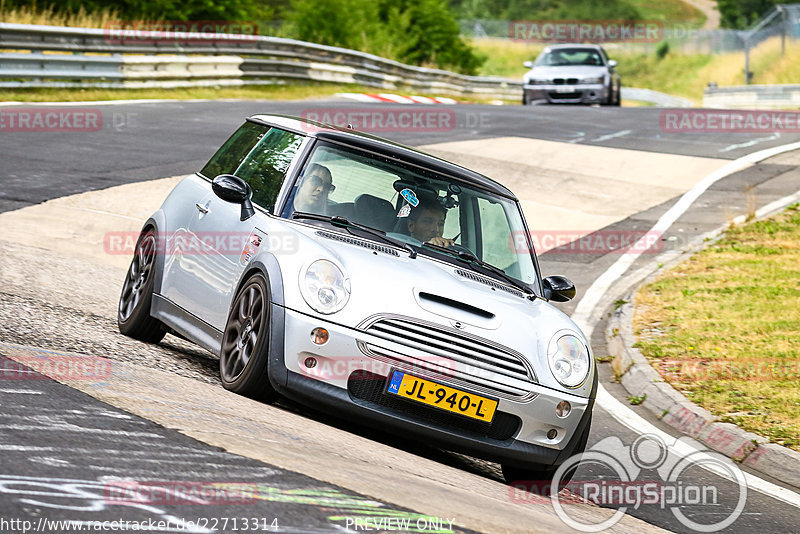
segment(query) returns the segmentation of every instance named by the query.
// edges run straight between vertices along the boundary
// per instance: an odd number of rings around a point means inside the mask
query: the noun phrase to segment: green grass
[[[259,100],[298,100],[328,97],[340,92],[371,93],[384,91],[373,87],[354,85],[315,83],[298,83],[283,85],[271,85],[228,88],[224,87],[216,88],[211,87],[167,89],[111,89],[77,88],[73,89],[51,88],[4,90],[0,93],[0,101],[41,102],[65,102],[146,99],[201,99],[222,100],[226,99]],[[468,98],[453,96],[455,100],[466,102],[486,102],[492,99],[474,97]],[[415,92],[410,92],[416,95],[427,96],[444,96]],[[397,91],[408,95],[410,91]]]
[[[40,102],[53,101],[95,101],[129,99],[251,99],[284,100],[308,99],[328,96],[340,92],[370,92],[368,88],[362,86],[316,83],[307,84],[274,85],[221,88],[208,87],[168,89],[110,89],[78,88],[72,89],[50,88],[3,90],[0,97],[4,101]]]
[[[705,15],[698,9],[681,0],[671,0],[656,2],[649,0],[628,0],[628,3],[634,7],[640,14],[642,20],[657,20],[669,24],[684,24],[689,27],[698,28],[704,25],[706,21]]]
[[[618,61],[618,71],[622,77],[623,86],[649,89],[687,98],[699,105],[702,101],[704,89],[710,82],[715,82],[720,86],[743,85],[744,53],[738,52],[719,54],[687,54],[674,51],[669,52],[660,60],[655,53],[636,53],[607,46],[609,57]],[[754,73],[753,83],[800,83],[800,43],[788,42],[785,55],[781,55],[780,38],[774,38],[762,43],[751,51],[751,69]],[[516,42],[505,39],[475,39],[473,44],[479,52],[487,58],[480,74],[521,79],[526,70],[521,64],[527,60],[534,59],[545,45]]]
[[[800,211],[797,205],[772,218],[729,230],[724,238],[643,288],[638,293],[634,325],[638,338],[637,345],[665,379],[691,399],[725,421],[734,423],[784,445],[800,451],[800,286]]]

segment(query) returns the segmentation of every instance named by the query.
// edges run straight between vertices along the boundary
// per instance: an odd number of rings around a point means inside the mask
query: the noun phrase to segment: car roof
[[[399,157],[404,161],[423,167],[506,197],[516,200],[516,196],[505,186],[479,173],[407,146],[380,137],[350,129],[344,129],[310,120],[286,115],[259,114],[248,117],[248,120],[279,127],[323,140],[351,146],[390,157]]]
[[[588,48],[599,49],[603,48],[600,45],[588,43],[563,43],[559,44],[548,45],[545,49],[554,50],[552,49],[573,48]]]

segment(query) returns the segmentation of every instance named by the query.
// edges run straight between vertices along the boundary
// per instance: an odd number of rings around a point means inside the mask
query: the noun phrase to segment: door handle
[[[199,211],[204,214],[208,213],[209,211],[209,209],[202,205],[198,203],[195,204],[195,205],[198,210]]]

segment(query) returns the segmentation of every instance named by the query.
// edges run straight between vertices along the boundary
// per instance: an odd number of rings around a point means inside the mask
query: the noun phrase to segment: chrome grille
[[[365,332],[388,342],[380,345],[374,342],[359,341],[360,350],[371,357],[413,373],[433,375],[450,383],[493,395],[518,400],[526,400],[535,396],[530,387],[536,380],[534,372],[522,355],[508,348],[482,338],[451,328],[406,317],[396,316],[381,316],[365,321],[361,327]]]
[[[317,231],[316,235],[329,239],[335,240],[381,252],[395,256],[399,256],[398,251],[392,248],[380,245],[372,242],[354,238],[343,235],[333,232]]]

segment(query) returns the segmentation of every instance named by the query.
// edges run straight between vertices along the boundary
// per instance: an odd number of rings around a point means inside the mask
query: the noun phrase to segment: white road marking
[[[631,249],[633,252],[623,255],[616,261],[589,287],[571,317],[584,331],[590,340],[593,326],[590,321],[600,300],[612,283],[623,275],[628,269],[652,244],[648,242],[653,234],[663,234],[691,205],[696,199],[712,185],[721,179],[752,164],[781,153],[800,149],[800,143],[793,143],[756,152],[730,162],[707,176],[681,197],[657,222]]]
[[[728,152],[734,150],[738,148],[744,148],[752,146],[760,142],[765,141],[769,141],[777,139],[781,137],[779,132],[775,132],[772,136],[763,138],[754,139],[750,141],[744,143],[738,144],[732,144],[718,151],[722,153]]]
[[[656,223],[650,231],[663,233],[684,213],[701,194],[717,181],[749,165],[782,153],[800,149],[800,143],[792,143],[752,153],[731,162],[710,174],[681,197]],[[631,249],[637,252],[622,256],[603,273],[587,290],[583,298],[578,304],[572,318],[583,331],[587,338],[591,339],[595,324],[591,319],[596,316],[596,309],[600,301],[612,283],[623,275],[639,256],[646,251],[644,238]],[[674,437],[657,428],[611,395],[603,386],[598,384],[597,403],[616,420],[638,434],[650,433],[670,438],[664,442],[672,441]],[[792,491],[745,472],[748,487],[796,507],[800,507],[800,495]],[[682,455],[687,452],[682,445],[676,448],[670,447],[670,453]],[[715,471],[705,464],[699,464],[704,468]],[[762,210],[775,204],[771,203]],[[695,450],[708,450],[704,448]]]
[[[597,403],[616,420],[637,434],[655,434],[667,443],[673,442],[674,437],[656,427],[634,412],[610,394],[603,386],[599,384],[597,398]],[[748,489],[754,489],[766,495],[796,507],[800,508],[800,495],[786,488],[769,482],[742,470]],[[692,443],[681,439],[673,445],[668,447],[670,453],[682,458],[692,453],[701,452],[709,452],[708,448],[697,442]],[[696,465],[729,480],[736,482],[735,477],[714,462],[698,463]],[[702,453],[697,457],[702,459]]]
[[[4,389],[0,389],[0,393],[21,394],[40,395],[44,393],[42,391],[32,390],[24,390]]]
[[[625,130],[619,131],[614,133],[601,136],[592,140],[592,142],[600,142],[605,141],[619,137],[625,136],[631,133],[631,130]]]
[[[347,98],[362,102],[374,103],[376,100],[375,98],[363,93],[336,93],[334,96]]]

